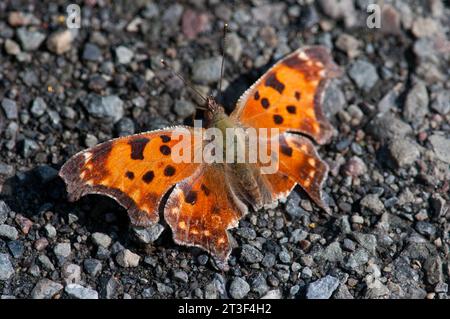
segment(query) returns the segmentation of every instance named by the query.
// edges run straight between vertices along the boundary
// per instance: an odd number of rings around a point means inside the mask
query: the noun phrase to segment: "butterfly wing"
[[[313,46],[297,50],[277,63],[271,68],[248,90],[243,94],[231,116],[247,127],[264,128],[279,128],[281,132],[288,130],[302,133],[310,136],[319,144],[326,143],[332,135],[332,128],[323,113],[322,106],[323,93],[327,79],[340,75],[340,69],[333,61],[330,54],[326,48],[321,46]]]
[[[246,207],[235,195],[230,187],[230,182],[221,164],[205,164],[197,170],[195,174],[177,184],[167,202],[164,213],[166,222],[171,226],[175,243],[186,245],[192,245],[200,247],[211,253],[220,262],[225,262],[231,251],[227,229],[237,226],[238,221],[247,211]]]
[[[111,140],[76,154],[63,165],[59,174],[66,183],[69,200],[73,201],[87,194],[100,194],[109,196],[118,201],[122,206],[126,208],[133,224],[137,226],[148,226],[159,221],[158,208],[161,198],[173,185],[194,173],[199,164],[192,160],[179,163],[174,163],[171,155],[173,147],[185,137],[191,137],[189,141],[185,141],[193,151],[192,156],[196,150],[194,146],[193,129],[186,127],[175,127],[167,129],[143,133]]]

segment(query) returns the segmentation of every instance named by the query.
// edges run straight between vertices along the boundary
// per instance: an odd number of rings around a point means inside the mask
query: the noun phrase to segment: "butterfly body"
[[[203,134],[213,127],[221,133],[218,139],[207,138],[199,145],[195,143],[196,130],[190,127],[174,127],[113,139],[77,154],[65,163],[59,173],[66,183],[70,200],[76,200],[85,194],[94,193],[110,196],[127,209],[132,223],[137,226],[149,226],[158,223],[161,200],[166,193],[171,192],[163,207],[165,220],[172,230],[175,243],[201,247],[213,255],[221,264],[225,263],[231,251],[228,229],[235,227],[251,206],[255,210],[287,196],[297,183],[319,207],[329,210],[323,199],[322,186],[327,176],[328,166],[318,155],[309,137],[321,145],[331,138],[333,130],[323,114],[322,101],[326,80],[339,75],[339,71],[326,48],[317,46],[299,49],[278,62],[261,77],[239,100],[235,109],[229,116],[212,97],[206,100],[206,126],[200,130]],[[279,145],[272,154],[277,164],[276,170],[267,173],[262,161],[237,160],[239,151],[245,154],[254,154],[250,136],[246,129],[277,129],[276,133],[265,135],[257,133],[256,141],[262,145]],[[223,157],[232,161],[213,162],[189,160],[180,162],[174,160],[175,149],[183,140],[194,151],[187,158],[192,159],[212,144],[222,148]],[[230,135],[235,133],[231,149],[227,145]],[[208,148],[214,156],[218,149]]]

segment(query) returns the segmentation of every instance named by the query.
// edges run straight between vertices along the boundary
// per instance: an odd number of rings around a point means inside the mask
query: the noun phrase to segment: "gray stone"
[[[263,254],[256,248],[250,245],[246,244],[244,244],[241,251],[240,258],[243,261],[247,263],[257,263],[261,262],[263,258]]]
[[[403,113],[404,118],[408,121],[417,125],[421,124],[426,115],[428,114],[429,110],[428,106],[429,102],[428,92],[424,83],[419,82],[412,87],[412,88],[408,93],[404,106]]]
[[[124,46],[120,46],[115,49],[115,53],[116,57],[118,63],[123,64],[129,64],[132,60],[134,56],[134,55],[133,51],[128,48]]]
[[[220,79],[221,65],[221,57],[214,57],[206,59],[201,59],[195,62],[192,68],[192,80],[197,83],[204,84],[210,84],[216,82]]]
[[[380,280],[376,279],[374,281],[367,284],[367,288],[365,296],[367,299],[371,299],[382,298],[388,296],[390,293],[389,289],[380,281]]]
[[[46,270],[51,271],[55,270],[55,268],[53,264],[49,258],[45,255],[39,255],[37,259],[38,261]]]
[[[316,281],[309,284],[308,286],[306,295],[307,299],[329,299],[334,291],[338,288],[339,284],[339,279],[332,276],[328,275]]]
[[[47,108],[47,104],[46,103],[42,97],[38,97],[33,101],[32,105],[31,110],[30,110],[33,116],[38,117],[42,116],[45,112]]]
[[[34,299],[52,299],[54,296],[62,291],[63,287],[62,285],[58,283],[48,279],[41,279],[36,285],[33,289],[31,293],[31,297]]]
[[[301,199],[300,195],[295,191],[293,191],[288,195],[285,207],[286,212],[293,218],[298,218],[303,215],[306,214],[305,210],[300,207],[300,203]]]
[[[12,256],[16,259],[21,258],[24,252],[24,246],[22,242],[18,240],[12,240],[7,243],[9,251],[11,252]]]
[[[431,285],[435,285],[444,280],[443,269],[443,265],[442,260],[439,255],[435,255],[437,256],[432,256],[425,261],[424,266],[426,277],[427,282]]]
[[[165,284],[158,282],[156,283],[158,292],[160,292],[162,294],[171,295],[173,292],[173,288]]]
[[[0,200],[0,224],[2,224],[7,220],[9,212],[10,212],[10,208],[9,207],[4,201]]]
[[[16,228],[5,224],[1,225],[0,226],[0,238],[5,238],[9,240],[16,240],[18,237],[18,232]]]
[[[154,225],[147,228],[133,228],[133,231],[139,241],[145,244],[149,244],[152,243],[158,239],[161,234],[164,230],[164,226],[158,223]]]
[[[86,288],[78,284],[72,283],[73,284],[69,284],[65,287],[65,291],[70,297],[78,299],[98,299],[98,293],[97,291],[92,289],[93,288]]]
[[[346,285],[342,284],[341,283],[333,295],[333,299],[354,299],[353,295],[350,292]]]
[[[383,203],[376,194],[369,194],[367,195],[361,199],[360,204],[361,207],[363,211],[368,211],[377,215],[381,215],[383,212],[385,208]]]
[[[426,18],[418,16],[414,21],[412,27],[412,32],[415,36],[419,38],[426,37],[430,37],[439,32],[441,28],[442,28],[437,20],[430,17],[426,17]]]
[[[367,167],[365,163],[362,159],[357,156],[353,156],[344,164],[343,169],[344,174],[349,175],[347,176],[357,177],[367,173]]]
[[[31,139],[27,138],[23,141],[21,152],[22,154],[25,158],[28,158],[40,149],[39,144],[35,141]]]
[[[36,31],[30,31],[25,28],[21,28],[17,29],[17,35],[21,44],[22,48],[26,51],[33,51],[38,49],[41,44],[42,44],[46,37],[46,35],[40,32]]]
[[[269,285],[268,287],[267,282],[263,275],[260,273],[258,273],[251,281],[251,290],[255,292],[260,296],[262,296],[267,293],[268,289],[269,291]]]
[[[14,269],[10,260],[8,254],[0,253],[0,281],[5,281],[10,279],[14,274]]]
[[[123,117],[124,113],[123,101],[116,95],[110,95],[105,97],[95,94],[89,94],[83,101],[85,108],[90,115],[96,118],[101,119],[107,122],[111,123],[116,123]]]
[[[356,232],[352,234],[352,236],[356,241],[359,245],[367,249],[370,253],[375,254],[376,249],[377,245],[377,240],[375,235],[372,234],[368,234]]]
[[[212,283],[208,283],[205,287],[204,293],[205,299],[217,299],[218,297],[218,293],[216,288],[214,284],[214,283],[210,282]]]
[[[111,237],[106,234],[98,232],[96,232],[91,235],[91,238],[94,244],[98,246],[103,246],[101,247],[108,248],[111,244],[112,240]]]
[[[442,161],[446,163],[450,164],[450,138],[446,138],[445,136],[435,134],[427,138],[430,142],[437,157]]]
[[[369,258],[367,251],[363,248],[358,248],[355,252],[350,255],[345,265],[348,269],[354,270],[359,267],[367,263],[367,262]]]
[[[320,260],[322,260],[330,262],[339,262],[343,260],[344,256],[341,248],[338,242],[334,242],[330,244],[323,250],[314,256]]]
[[[301,276],[303,279],[308,279],[312,278],[313,274],[312,269],[308,267],[305,267],[302,269]]]
[[[336,41],[336,47],[340,49],[345,52],[350,59],[352,59],[359,55],[360,53],[361,42],[356,38],[351,35],[344,33],[339,35]]]
[[[327,116],[330,117],[335,116],[339,112],[343,110],[346,105],[346,101],[345,96],[341,89],[335,81],[330,81],[329,85],[327,85],[323,101],[323,108]]]
[[[309,233],[301,229],[296,229],[292,231],[291,234],[289,241],[296,244],[302,240],[306,239]]]
[[[73,264],[67,264],[62,267],[62,269],[61,274],[66,284],[77,283],[81,282],[81,268],[79,265]]]
[[[14,175],[15,174],[15,170],[13,165],[10,165],[0,162],[0,175],[4,176],[5,177],[10,177]],[[0,213],[1,215],[1,211]]]
[[[241,56],[242,52],[242,42],[241,40],[237,34],[233,32],[227,34],[227,44],[225,49],[225,53],[233,59],[233,61],[238,62]]]
[[[250,240],[252,240],[256,238],[256,234],[255,230],[249,227],[241,227],[243,228],[238,228],[236,231],[237,235],[243,238]]]
[[[177,115],[184,119],[187,118],[195,113],[196,109],[195,110],[195,105],[193,104],[189,101],[185,100],[176,100],[175,103],[174,110]]]
[[[38,177],[41,183],[47,183],[54,179],[58,176],[58,171],[52,167],[47,165],[40,165],[35,169],[37,177]]]
[[[402,92],[403,88],[403,84],[402,83],[398,83],[389,91],[385,95],[379,102],[377,105],[378,110],[380,114],[385,113],[392,110],[395,110],[397,106],[397,100]]]
[[[180,282],[187,283],[189,280],[188,274],[185,271],[179,270],[173,272],[173,276],[174,280],[176,280]]]
[[[85,259],[83,264],[85,272],[95,277],[96,276],[102,271],[102,262],[96,259],[90,258],[89,259]]]
[[[91,43],[87,43],[84,47],[82,55],[82,59],[89,61],[100,62],[102,59],[102,54],[100,49],[96,45]]]
[[[71,31],[67,29],[68,30],[59,31],[52,33],[49,37],[47,41],[47,47],[50,51],[59,55],[60,55],[70,50],[72,46],[73,36]]]
[[[377,71],[374,65],[366,61],[360,60],[355,61],[357,62],[352,63],[349,69],[348,73],[357,86],[359,88],[368,93],[374,86],[379,79]]]
[[[55,238],[57,234],[57,232],[54,226],[50,224],[47,224],[44,228],[46,232],[48,238]]]
[[[58,261],[59,265],[62,265],[70,255],[71,253],[71,244],[69,243],[58,243],[54,248],[53,250]]]
[[[415,227],[417,231],[421,234],[425,236],[434,237],[436,233],[436,227],[432,224],[428,222],[424,221],[418,221]]]
[[[102,298],[110,299],[117,298],[118,295],[122,289],[122,288],[121,284],[119,280],[112,276],[102,279],[101,284],[101,290],[100,290]]]
[[[98,246],[98,248],[95,256],[97,259],[104,260],[109,259],[111,255],[111,251],[108,249],[102,246]]]
[[[13,56],[17,55],[22,52],[18,43],[10,39],[6,39],[5,43],[4,44],[5,50],[9,55],[13,55]]]
[[[291,262],[291,256],[288,250],[284,247],[282,247],[282,249],[279,254],[278,256],[281,262],[286,264],[290,264]]]
[[[282,297],[282,292],[278,289],[274,289],[276,290],[271,290],[267,292],[264,296],[261,297],[261,299],[281,299]]]
[[[392,113],[388,112],[380,116],[375,117],[370,123],[368,129],[369,133],[381,141],[385,141],[391,139],[399,137],[403,137],[413,132],[411,126],[396,117]]]
[[[439,91],[435,94],[431,104],[431,108],[442,115],[447,115],[450,111],[450,90],[442,90],[440,91]]]
[[[244,279],[240,277],[236,277],[231,283],[229,289],[230,296],[234,299],[242,299],[246,297],[250,290],[250,286]]]
[[[18,118],[18,110],[17,105],[15,101],[7,98],[3,98],[1,104],[7,119],[9,119],[13,120]]]
[[[356,249],[356,245],[355,242],[347,238],[345,238],[343,242],[343,248],[348,251],[352,252]]]
[[[414,163],[420,156],[420,152],[417,144],[409,139],[401,138],[396,138],[390,142],[388,148],[391,158],[394,162],[397,167],[403,167],[408,166]]]
[[[265,254],[262,261],[261,262],[262,265],[267,268],[270,268],[274,266],[276,262],[276,256],[270,252]]]
[[[344,23],[347,28],[354,26],[357,21],[356,18],[356,10],[354,4],[352,0],[342,0],[338,1],[332,0],[319,0],[318,2],[321,8],[325,14],[334,19],[343,19]]]
[[[134,122],[131,118],[125,117],[116,122],[115,129],[117,132],[118,136],[126,136],[131,135],[135,133],[135,126]]]
[[[134,267],[138,267],[139,263],[141,257],[127,249],[123,250],[117,254],[116,258],[116,262],[121,266],[125,268]]]

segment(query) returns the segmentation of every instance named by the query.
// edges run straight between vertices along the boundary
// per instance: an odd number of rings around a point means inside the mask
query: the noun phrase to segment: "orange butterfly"
[[[261,174],[262,163],[210,163],[191,161],[175,162],[171,154],[174,148],[182,139],[178,133],[185,131],[195,133],[193,128],[182,126],[163,129],[110,140],[75,155],[62,166],[60,175],[66,183],[70,200],[76,200],[85,194],[94,193],[106,195],[113,198],[126,208],[132,223],[137,226],[149,226],[158,222],[160,201],[166,193],[171,191],[164,208],[164,218],[171,227],[175,243],[201,247],[213,255],[220,264],[224,265],[231,252],[227,230],[237,226],[238,222],[247,212],[248,205],[256,210],[288,195],[295,185],[299,184],[316,204],[324,209],[328,209],[322,198],[321,188],[327,176],[328,168],[318,155],[310,139],[290,132],[297,132],[309,136],[319,144],[327,142],[332,135],[332,128],[324,115],[321,107],[326,80],[340,74],[340,69],[333,61],[327,49],[320,46],[312,46],[296,50],[273,66],[253,85],[240,98],[234,111],[228,116],[223,109],[211,96],[206,99],[207,128],[213,127],[225,132],[225,128],[279,128],[279,134],[269,138],[276,138],[280,145],[275,154],[278,162],[278,170],[272,174]],[[193,138],[188,141],[195,153],[198,147]],[[238,148],[247,146],[245,141],[234,145]]]

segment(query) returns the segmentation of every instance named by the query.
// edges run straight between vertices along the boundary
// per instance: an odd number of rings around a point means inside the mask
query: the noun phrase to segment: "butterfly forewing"
[[[185,136],[192,139],[192,148],[195,152],[193,135],[185,135],[184,132],[192,132],[191,128],[175,128],[167,129],[139,134],[115,139],[101,144],[77,154],[64,164],[59,175],[65,180],[70,200],[76,200],[84,195],[93,193],[106,195],[112,197],[128,210],[129,215],[134,225],[141,226],[148,226],[158,221],[158,206],[163,195],[176,183],[192,175],[199,165],[192,160],[185,163],[174,163],[171,155],[173,147]]]

